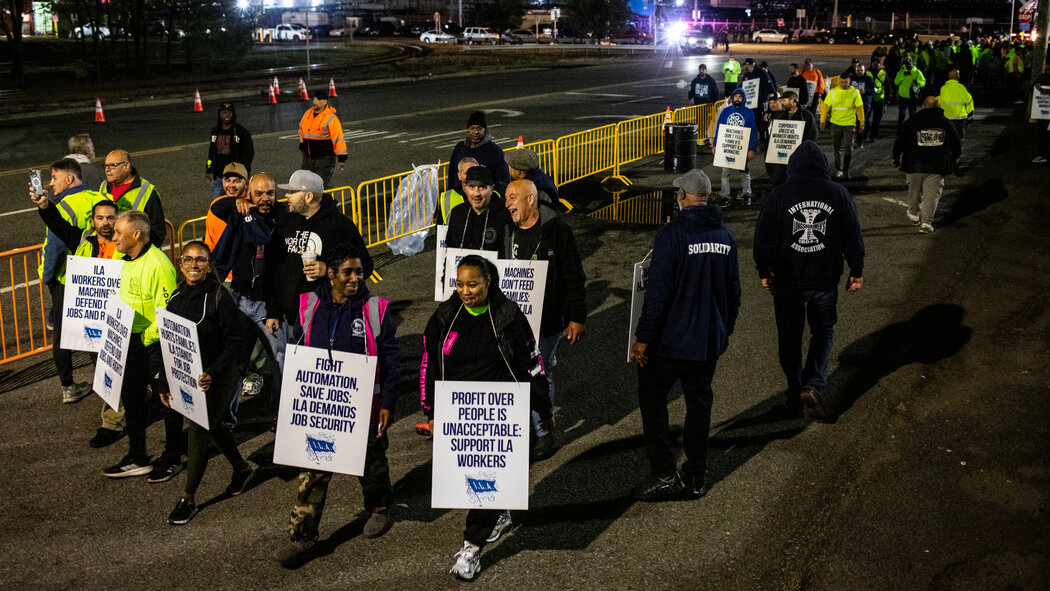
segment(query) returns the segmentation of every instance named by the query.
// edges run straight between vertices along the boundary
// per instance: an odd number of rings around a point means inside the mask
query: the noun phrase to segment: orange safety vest
[[[301,119],[298,131],[301,144],[307,140],[331,140],[335,156],[347,156],[347,149],[341,124],[336,115],[336,110],[329,105],[316,116],[313,109],[308,109]],[[309,145],[307,145],[307,153],[309,156]]]

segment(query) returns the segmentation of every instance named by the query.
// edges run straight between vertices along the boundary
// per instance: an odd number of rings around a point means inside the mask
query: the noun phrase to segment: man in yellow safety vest
[[[944,111],[944,116],[952,121],[961,139],[965,139],[966,130],[973,119],[974,108],[972,95],[960,81],[960,70],[954,68],[948,73],[949,80],[941,87],[937,102]]]

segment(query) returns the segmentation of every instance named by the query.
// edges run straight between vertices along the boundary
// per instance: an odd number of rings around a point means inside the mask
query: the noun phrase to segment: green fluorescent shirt
[[[150,245],[136,259],[130,260],[126,255],[122,258],[125,262],[121,276],[120,297],[123,302],[131,306],[135,313],[132,329],[132,333],[141,333],[142,344],[147,346],[159,340],[159,332],[155,322],[156,308],[166,308],[169,299],[176,286],[176,271],[169,258],[156,246]]]

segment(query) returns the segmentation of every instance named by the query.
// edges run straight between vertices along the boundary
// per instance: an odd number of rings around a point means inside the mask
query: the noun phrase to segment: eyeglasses
[[[209,263],[210,259],[207,257],[199,257],[181,256],[180,260],[182,264],[191,264],[195,263],[198,265],[203,265]]]
[[[124,162],[112,163],[105,163],[103,167],[107,169],[111,168],[115,168],[128,163],[127,161],[122,161]]]

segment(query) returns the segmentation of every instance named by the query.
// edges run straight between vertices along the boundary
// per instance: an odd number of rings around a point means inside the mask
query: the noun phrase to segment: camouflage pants
[[[289,533],[293,541],[304,540],[312,541],[318,539],[318,528],[324,508],[328,489],[333,473],[324,471],[302,470],[298,476],[299,483],[296,502],[291,514],[289,526]],[[377,509],[390,507],[393,499],[392,488],[389,477],[389,468],[386,456],[388,440],[385,433],[381,438],[369,437],[363,474],[360,478],[366,511],[373,512]]]

